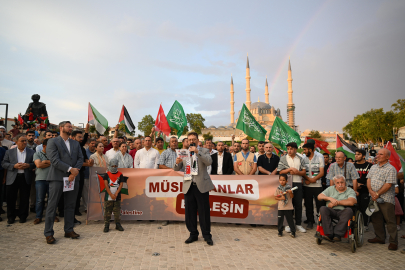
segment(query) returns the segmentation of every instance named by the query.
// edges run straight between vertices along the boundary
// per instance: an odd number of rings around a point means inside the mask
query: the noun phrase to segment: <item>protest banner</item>
[[[216,189],[210,191],[211,222],[252,224],[277,225],[277,202],[274,197],[275,191],[279,184],[277,175],[210,175]],[[184,196],[182,192],[183,182],[183,173],[174,171],[170,169],[118,169],[128,178],[127,182],[128,188],[128,195],[122,195],[121,220],[163,220],[184,221]],[[90,167],[90,174],[89,200],[87,212],[87,220],[103,220],[103,207],[104,193],[99,193],[98,179],[96,173],[105,173],[105,168]],[[288,181],[291,185],[291,176]]]

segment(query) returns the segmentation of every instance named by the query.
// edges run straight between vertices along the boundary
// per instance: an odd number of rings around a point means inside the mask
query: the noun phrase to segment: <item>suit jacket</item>
[[[6,183],[6,185],[12,185],[14,182],[16,178],[18,171],[19,170],[14,168],[14,165],[18,163],[17,152],[18,148],[16,146],[15,148],[8,150],[7,151],[4,158],[2,162],[2,167],[7,170]],[[35,152],[35,151],[30,149],[26,146],[26,154],[25,163],[29,163],[30,167],[26,169],[24,169],[25,181],[26,179],[27,184],[32,184],[31,183],[35,178],[35,174],[33,170],[36,168],[35,164],[33,161],[33,156]]]
[[[209,150],[205,148],[199,148],[197,156],[198,158],[198,175],[193,175],[193,180],[183,180],[183,193],[186,194],[191,186],[192,181],[196,181],[197,187],[201,193],[205,193],[215,188],[207,171],[207,166],[211,165],[212,163],[211,155],[209,154]],[[179,171],[183,166],[186,167],[186,159],[182,159],[184,161],[174,166],[174,171]]]
[[[229,153],[224,151],[223,154],[222,173],[224,175],[231,175],[233,172],[233,162],[232,155]],[[211,171],[211,175],[217,175],[218,167],[218,153],[214,153],[216,154],[211,155],[212,160]]]
[[[62,181],[64,177],[68,177],[70,173],[68,171],[69,167],[80,169],[82,166],[84,159],[81,148],[80,143],[74,140],[69,139],[70,149],[70,154],[62,137],[58,136],[49,140],[47,146],[46,153],[51,163],[49,171],[47,180],[50,181],[56,180],[57,181]]]

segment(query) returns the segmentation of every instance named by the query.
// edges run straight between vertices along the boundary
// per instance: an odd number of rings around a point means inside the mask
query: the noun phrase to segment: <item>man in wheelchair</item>
[[[348,221],[353,217],[353,211],[351,207],[357,203],[356,194],[352,188],[346,186],[346,178],[342,175],[336,175],[333,179],[335,185],[329,187],[322,192],[318,196],[318,200],[323,200],[327,201],[325,206],[320,207],[320,213],[321,217],[323,230],[325,235],[323,236],[326,240],[333,241],[340,241],[343,236],[345,235],[347,228]],[[338,219],[337,224],[333,227],[332,219]]]

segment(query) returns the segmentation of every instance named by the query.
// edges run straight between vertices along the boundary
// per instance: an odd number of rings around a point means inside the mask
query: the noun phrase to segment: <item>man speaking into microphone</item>
[[[197,229],[197,209],[198,211],[200,225],[203,237],[207,244],[212,246],[213,244],[212,236],[210,232],[210,214],[209,191],[215,188],[207,171],[207,167],[213,163],[208,149],[197,147],[199,141],[198,138],[198,134],[194,132],[190,132],[187,136],[188,137],[190,157],[182,159],[177,157],[174,170],[179,171],[184,166],[184,171],[183,190],[185,202],[185,220],[187,228],[190,233],[190,237],[184,242],[187,244],[197,241],[199,233]]]

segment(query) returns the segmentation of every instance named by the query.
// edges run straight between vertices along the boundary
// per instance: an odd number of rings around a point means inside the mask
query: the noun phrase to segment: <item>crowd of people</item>
[[[212,182],[203,181],[213,175],[278,175],[280,184],[275,194],[279,209],[278,232],[281,237],[284,231],[294,237],[297,231],[303,233],[314,228],[316,224],[316,215],[345,220],[353,214],[348,206],[356,204],[364,218],[364,226],[368,231],[369,222],[373,223],[375,238],[367,240],[371,243],[385,243],[385,223],[389,236],[389,250],[398,249],[398,231],[403,218],[404,194],[404,182],[403,171],[398,172],[389,162],[390,151],[383,148],[378,151],[369,143],[365,149],[356,149],[355,160],[349,160],[344,152],[338,150],[334,156],[316,151],[314,140],[308,140],[302,147],[302,153],[298,152],[298,145],[293,142],[287,144],[287,151],[281,151],[276,155],[276,148],[269,142],[259,141],[256,146],[252,146],[248,138],[236,143],[234,135],[230,144],[220,141],[215,143],[211,140],[199,141],[197,133],[191,133],[181,141],[181,149],[189,149],[194,155],[188,160],[178,158],[175,150],[179,148],[179,140],[174,136],[169,138],[167,148],[164,139],[153,128],[149,136],[138,138],[119,136],[118,124],[110,143],[107,137],[90,135],[88,123],[84,130],[73,130],[71,123],[67,121],[59,123],[60,132],[30,128],[24,132],[15,127],[8,132],[4,127],[0,126],[0,177],[3,181],[0,191],[0,201],[7,203],[7,222],[12,225],[18,216],[19,223],[26,223],[30,211],[35,214],[34,224],[42,223],[45,210],[45,234],[47,243],[54,243],[53,223],[64,217],[65,237],[78,238],[78,234],[74,232],[73,227],[81,223],[75,218],[82,215],[81,209],[87,210],[89,186],[89,167],[105,167],[110,174],[105,177],[106,185],[111,187],[111,181],[118,183],[115,189],[108,188],[106,192],[106,200],[120,201],[120,194],[124,178],[116,182],[118,168],[172,169],[184,172],[185,182],[184,188],[186,207],[186,224],[191,236],[185,243],[192,243],[198,239],[197,222],[197,208],[200,219],[200,225],[204,238],[209,245],[213,244],[210,228],[209,201],[208,193],[213,187]],[[325,218],[324,223],[325,239],[339,241],[345,233],[344,223],[339,223],[333,228],[330,219]],[[106,203],[105,227],[103,231],[108,232],[111,212],[119,213],[120,203]],[[63,192],[63,181],[53,181],[66,178],[70,181],[75,179],[74,192]],[[115,215],[116,230],[124,231],[120,223],[119,215]],[[378,210],[369,217],[367,210],[371,206]],[[289,226],[283,227],[284,216],[287,220]],[[292,180],[291,187],[287,182],[290,175]],[[303,205],[305,209],[305,221],[303,221]],[[164,221],[162,225],[168,225],[170,221]],[[0,216],[6,212],[1,208]]]

